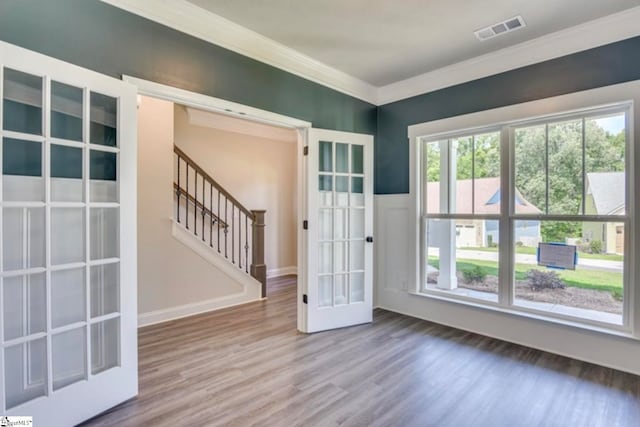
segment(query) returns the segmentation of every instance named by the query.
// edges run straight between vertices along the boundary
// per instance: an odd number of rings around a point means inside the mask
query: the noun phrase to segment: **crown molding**
[[[640,7],[635,7],[618,13],[610,15],[509,47],[483,55],[378,88],[378,106],[459,84],[578,52],[640,35]]]
[[[373,104],[377,102],[377,88],[370,84],[318,61],[224,18],[203,9],[185,0],[100,0],[106,3],[190,35],[283,70],[343,93]]]

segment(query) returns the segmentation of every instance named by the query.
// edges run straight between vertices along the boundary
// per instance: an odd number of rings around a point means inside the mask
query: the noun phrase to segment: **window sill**
[[[421,292],[413,291],[408,292],[410,295],[465,306],[470,308],[484,310],[549,323],[577,329],[585,330],[628,339],[639,340],[639,338],[633,335],[631,328],[626,326],[583,319],[552,313],[540,311],[534,308],[515,305],[508,307],[502,306],[495,302],[478,300],[468,297],[449,294],[445,291],[426,290]]]

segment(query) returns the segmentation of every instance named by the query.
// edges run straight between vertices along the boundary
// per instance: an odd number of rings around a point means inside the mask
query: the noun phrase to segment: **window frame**
[[[638,220],[635,207],[636,201],[634,183],[635,167],[638,163],[634,134],[638,119],[634,110],[634,100],[626,96],[598,105],[588,100],[598,98],[583,95],[590,92],[615,91],[615,86],[574,94],[445,119],[409,127],[412,159],[412,195],[417,215],[416,236],[416,288],[409,293],[460,303],[464,303],[477,307],[491,309],[584,327],[593,327],[610,332],[615,331],[633,335],[639,330],[634,312],[638,297],[636,289],[637,266],[631,265],[637,250]],[[426,143],[486,133],[490,131],[500,131],[500,189],[502,196],[499,223],[498,300],[494,302],[462,295],[457,295],[445,290],[426,289],[426,224],[429,218],[455,219],[486,219],[495,219],[495,215],[461,214],[427,214],[423,199],[423,188],[425,169],[425,157],[424,148]],[[614,113],[624,113],[626,138],[625,151],[625,213],[621,215],[593,215],[584,213],[584,199],[578,215],[540,213],[536,214],[516,213],[512,202],[515,194],[515,160],[515,129],[579,119],[586,120],[592,117],[600,117]],[[620,222],[624,224],[623,309],[621,325],[587,318],[525,307],[515,304],[515,222],[521,220],[543,220]],[[499,111],[509,111],[509,119],[501,121]],[[552,99],[568,100],[554,105]],[[473,125],[465,127],[471,117]],[[541,104],[545,107],[540,109],[533,107]],[[583,196],[587,183],[583,181]],[[583,178],[588,173],[583,169]]]

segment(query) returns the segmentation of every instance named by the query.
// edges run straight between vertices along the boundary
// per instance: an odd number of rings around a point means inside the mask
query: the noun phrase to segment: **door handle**
[[[373,236],[367,236],[366,238],[366,242],[371,243],[374,241]]]

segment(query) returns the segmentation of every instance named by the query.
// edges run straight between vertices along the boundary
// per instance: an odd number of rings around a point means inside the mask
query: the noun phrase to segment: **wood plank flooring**
[[[377,309],[372,324],[309,335],[296,333],[295,276],[269,282],[269,300],[144,328],[139,331],[140,396],[88,422],[86,426],[451,426],[459,427],[474,426],[640,426],[640,377]]]

